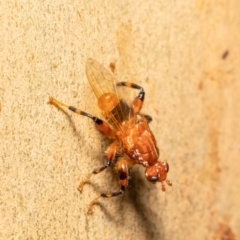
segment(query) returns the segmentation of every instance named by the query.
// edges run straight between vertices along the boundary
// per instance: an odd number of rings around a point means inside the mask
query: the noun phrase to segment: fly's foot
[[[166,190],[165,186],[165,182],[164,184],[165,181],[168,186],[172,186],[172,184],[170,180],[167,179],[163,182],[161,182],[162,186],[162,191],[165,191]]]
[[[101,196],[101,194],[100,194],[92,200],[88,206],[87,211],[88,214],[92,214],[93,213],[92,208],[93,206],[98,200]]]
[[[81,193],[83,188],[83,187],[89,180],[93,173],[89,173],[91,174],[88,174],[86,178],[84,178],[86,179],[79,183],[81,184],[78,185],[78,189]]]
[[[170,180],[166,179],[165,182],[166,182],[168,186],[172,186],[172,182]]]

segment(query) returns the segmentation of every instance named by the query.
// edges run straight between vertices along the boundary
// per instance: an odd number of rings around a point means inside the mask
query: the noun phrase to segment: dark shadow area
[[[125,225],[130,228],[134,218],[134,222],[137,226],[136,230],[139,229],[139,233],[143,234],[145,239],[150,239],[155,240],[163,239],[164,231],[161,216],[159,213],[159,203],[153,201],[158,198],[153,196],[157,195],[161,191],[157,186],[148,182],[147,181],[144,176],[144,168],[135,168],[130,171],[131,178],[129,181],[129,185],[124,194],[113,198],[100,198],[98,202],[93,205],[93,214],[95,214],[95,207],[99,206],[104,213],[108,221],[113,221],[117,224]],[[116,173],[113,169],[115,167],[111,167],[106,170],[110,173],[110,177],[107,185],[102,186],[93,184],[89,182],[85,185],[91,186],[97,194],[101,192],[117,191],[120,187],[117,183],[118,179]],[[128,217],[129,205],[134,214]],[[114,202],[115,205],[112,204],[113,199],[117,199]],[[108,206],[108,202],[111,203]],[[135,237],[138,238],[137,234]]]
[[[161,216],[158,215],[158,202],[152,202],[158,197],[154,198],[154,194],[156,194],[158,190],[155,185],[148,183],[143,174],[144,169],[137,169],[132,171],[131,172],[131,177],[128,188],[126,192],[125,199],[125,204],[131,204],[132,209],[134,209],[138,217],[137,220],[140,228],[144,229],[146,239],[150,239],[154,240],[155,239],[160,240],[158,239],[163,239],[164,233],[163,225],[162,223]],[[154,211],[152,211],[151,205],[156,205],[153,207]],[[150,195],[153,194],[153,197]]]

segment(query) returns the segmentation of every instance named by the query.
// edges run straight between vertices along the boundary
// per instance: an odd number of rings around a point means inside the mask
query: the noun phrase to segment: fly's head
[[[162,186],[162,191],[165,191],[165,183],[166,181],[167,185],[171,186],[172,184],[167,178],[167,174],[169,170],[169,166],[167,162],[163,162],[159,161],[153,165],[148,167],[145,172],[145,175],[148,181],[149,181],[152,183],[161,182]]]

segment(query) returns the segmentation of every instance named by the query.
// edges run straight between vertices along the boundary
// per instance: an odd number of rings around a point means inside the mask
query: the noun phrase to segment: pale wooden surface
[[[219,1],[189,0],[171,1],[142,1],[58,1],[3,1],[0,6],[0,67],[0,135],[1,139],[0,152],[1,161],[0,172],[0,239],[7,239],[184,239],[222,239],[224,235],[231,239],[240,239],[240,182],[239,178],[240,160],[240,7],[240,0]],[[87,185],[81,195],[77,190],[78,181],[95,167],[103,163],[103,153],[106,143],[88,119],[69,113],[65,114],[47,103],[49,95],[99,116],[94,97],[87,82],[84,70],[86,59],[90,57],[94,58],[107,67],[111,61],[116,61],[118,80],[130,80],[142,85],[146,91],[145,112],[153,116],[154,120],[151,124],[161,150],[161,158],[168,161],[170,166],[169,177],[174,185],[163,194],[160,185],[152,185],[144,179],[144,169],[138,167],[133,170],[130,186],[125,195],[114,199],[101,199],[101,205],[95,205],[93,216],[86,215],[87,204],[101,190],[118,189],[115,177],[110,170],[93,178],[93,185]]]

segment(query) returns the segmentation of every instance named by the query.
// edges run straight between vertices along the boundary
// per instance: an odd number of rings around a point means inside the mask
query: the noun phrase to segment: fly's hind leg
[[[132,107],[135,114],[139,113],[142,107],[145,95],[145,93],[144,89],[140,86],[136,84],[128,82],[119,82],[115,85],[119,86],[123,86],[136,89],[140,90],[139,94],[138,95],[134,100],[132,104]]]
[[[115,132],[112,129],[108,124],[108,123],[97,117],[93,116],[92,115],[74,107],[61,102],[56,99],[49,97],[49,103],[50,103],[57,106],[66,108],[72,111],[77,114],[88,117],[89,118],[93,120],[96,125],[97,129],[104,135],[110,138],[113,138],[113,140],[116,136]]]
[[[103,197],[104,198],[110,198],[115,197],[119,195],[123,194],[127,187],[128,183],[129,176],[128,169],[128,163],[127,165],[128,159],[122,158],[120,158],[117,163],[117,165],[116,170],[117,170],[120,187],[120,190],[112,192],[105,193],[101,193],[94,198],[90,203],[88,207],[88,213],[92,213],[92,209],[93,205],[97,202],[99,198]]]
[[[94,122],[98,130],[104,135],[110,138],[115,138],[116,136],[115,132],[112,129],[108,124],[108,123],[102,120],[97,117],[93,116],[92,115],[74,107],[61,102],[51,97],[50,96],[49,101],[50,103],[55,105],[61,107],[67,108],[75,113],[91,118]],[[106,160],[107,158],[105,165],[93,171],[89,174],[87,176],[84,181],[83,181],[79,184],[78,189],[81,191],[85,183],[89,181],[90,177],[94,174],[97,174],[101,172],[110,166],[115,158],[117,146],[116,142],[113,142],[109,147],[106,152]]]

